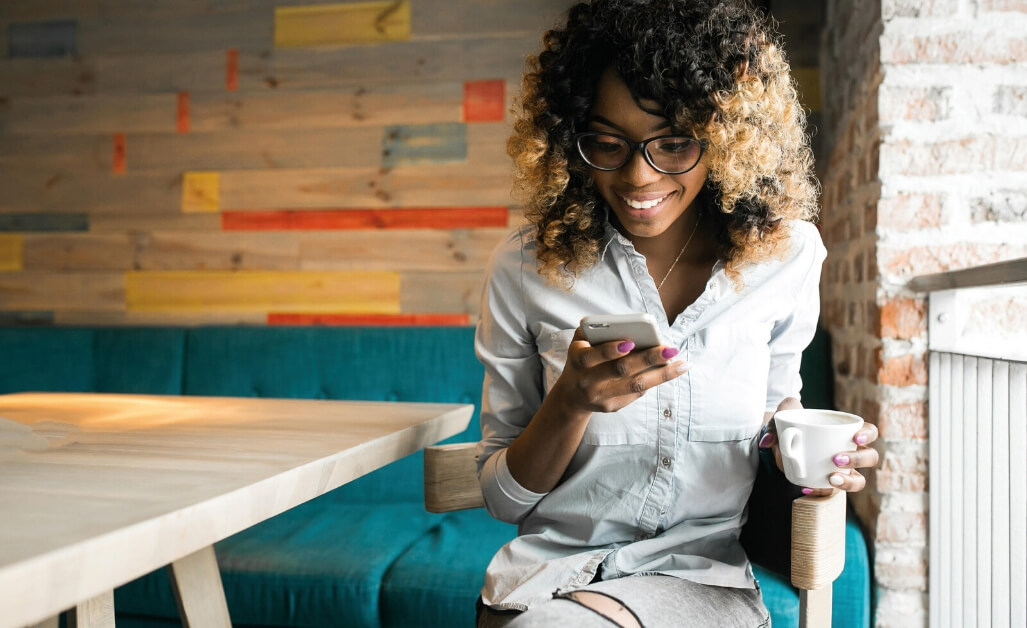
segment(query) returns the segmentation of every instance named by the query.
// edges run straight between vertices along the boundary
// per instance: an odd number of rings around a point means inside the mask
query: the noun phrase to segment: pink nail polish
[[[678,355],[679,351],[678,349],[671,347],[667,347],[661,352],[662,357],[666,359],[670,359]]]
[[[635,343],[631,341],[625,341],[617,346],[618,351],[622,353],[629,353],[635,347]]]
[[[758,444],[758,448],[764,449],[770,447],[774,442],[775,438],[773,434],[767,433],[760,440]]]
[[[855,441],[858,445],[864,445],[867,443],[868,439],[867,435],[862,433],[861,433],[856,436]]]
[[[837,454],[833,459],[834,464],[839,467],[847,465],[850,463],[850,459],[848,455],[842,454]]]
[[[813,489],[811,488],[803,488],[801,492],[805,495],[809,495],[813,493]]]

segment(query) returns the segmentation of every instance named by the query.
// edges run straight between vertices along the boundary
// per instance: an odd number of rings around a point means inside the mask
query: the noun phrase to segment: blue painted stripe
[[[396,125],[386,127],[382,145],[382,166],[389,167],[412,164],[465,162],[467,158],[467,125],[462,123],[438,123],[425,125]]]
[[[13,58],[42,58],[71,56],[77,53],[77,21],[69,19],[47,21],[12,23],[8,25],[8,57]]]
[[[0,214],[0,232],[74,232],[89,231],[89,222],[87,214],[81,213],[49,214],[22,213]]]
[[[53,325],[55,321],[55,315],[53,311],[0,311],[0,326],[7,327],[36,326],[44,326]]]

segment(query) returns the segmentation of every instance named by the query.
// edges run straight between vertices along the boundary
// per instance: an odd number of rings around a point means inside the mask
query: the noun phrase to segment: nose
[[[624,180],[635,187],[641,187],[656,182],[664,175],[651,167],[641,150],[636,150],[632,155],[627,163],[622,167],[620,171]]]

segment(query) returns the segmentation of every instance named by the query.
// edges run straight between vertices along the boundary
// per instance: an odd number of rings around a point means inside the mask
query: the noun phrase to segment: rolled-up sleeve
[[[820,312],[819,285],[822,265],[826,255],[826,250],[815,226],[805,221],[796,224],[794,240],[799,263],[788,265],[799,272],[796,283],[797,288],[794,298],[788,302],[791,308],[774,324],[769,342],[770,350],[770,363],[767,392],[766,411],[773,412],[786,397],[800,398],[802,383],[799,371],[802,353],[810,343],[815,334]]]
[[[476,449],[479,479],[486,508],[493,517],[506,522],[516,523],[523,519],[544,495],[532,492],[519,485],[510,473],[506,463],[506,448],[522,432],[539,408],[543,396],[542,369],[535,340],[529,329],[521,280],[524,265],[522,251],[523,230],[517,230],[496,248],[489,262],[482,299],[481,313],[475,336],[475,351],[485,370],[481,416],[482,438]]]

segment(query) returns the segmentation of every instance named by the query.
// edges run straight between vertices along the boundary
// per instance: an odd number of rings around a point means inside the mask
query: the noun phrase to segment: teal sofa
[[[236,626],[317,627],[342,626],[436,627],[473,626],[474,608],[487,563],[495,551],[515,534],[515,527],[491,519],[482,509],[437,515],[423,511],[421,455],[417,453],[219,543],[215,547],[231,616]],[[376,328],[368,327],[26,328],[0,328],[0,393],[24,391],[83,391],[168,394],[480,403],[482,372],[472,350],[473,329],[465,327]],[[777,486],[775,498],[752,502],[750,522],[759,523],[760,534],[743,536],[751,555],[765,564],[755,569],[776,628],[798,625],[797,594],[787,581],[787,499],[779,499],[781,478],[764,459],[760,486]],[[850,518],[847,529],[846,568],[834,587],[834,626],[866,628],[870,623],[869,567],[866,543],[856,523]],[[161,569],[115,590],[118,628],[180,625],[166,571]],[[822,333],[803,357],[806,405],[828,407],[831,387],[826,339]],[[452,441],[474,441],[479,437],[477,414],[467,430]]]

